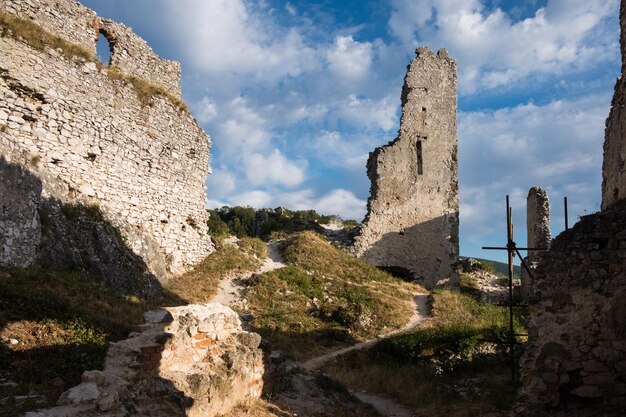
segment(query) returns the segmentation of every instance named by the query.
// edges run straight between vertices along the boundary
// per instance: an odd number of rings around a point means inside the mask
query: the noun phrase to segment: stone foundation
[[[60,398],[57,407],[47,410],[27,413],[25,417],[48,417],[163,416],[209,417],[227,414],[234,405],[259,398],[263,387],[263,356],[259,346],[261,339],[258,334],[243,331],[238,315],[229,308],[217,303],[202,305],[189,305],[145,313],[146,324],[142,326],[126,340],[114,343],[110,346],[103,371],[88,371],[83,374],[81,384],[65,392]]]

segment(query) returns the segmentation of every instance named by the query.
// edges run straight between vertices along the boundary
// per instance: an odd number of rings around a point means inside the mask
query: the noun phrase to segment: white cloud
[[[396,115],[399,104],[399,97],[393,97],[387,96],[379,100],[373,100],[369,98],[359,98],[354,94],[350,94],[338,107],[336,113],[341,120],[349,122],[353,126],[363,129],[379,128],[388,131],[398,127],[398,120]]]
[[[208,97],[204,97],[200,102],[195,104],[193,109],[197,119],[200,123],[204,124],[214,119],[218,114],[216,103]]]
[[[539,8],[532,17],[517,21],[499,8],[489,9],[479,0],[428,0],[417,2],[410,0],[393,0],[394,9],[389,21],[390,30],[405,44],[425,43],[437,48],[447,47],[459,65],[461,93],[472,93],[481,88],[495,88],[516,81],[533,74],[559,74],[570,68],[582,68],[596,65],[601,61],[613,58],[617,45],[612,33],[606,32],[601,22],[616,15],[618,0],[552,0],[543,8]]]
[[[363,78],[368,72],[372,63],[372,47],[370,43],[362,43],[354,40],[352,36],[338,36],[335,40],[334,48],[329,50],[326,55],[329,65],[330,70],[346,80],[357,80]]]
[[[554,207],[553,230],[558,231],[562,228],[562,197],[568,195],[570,203],[571,223],[576,216],[597,210],[600,193],[600,177],[602,158],[603,128],[610,101],[609,95],[591,95],[573,100],[558,100],[542,105],[526,104],[494,111],[460,113],[459,138],[459,169],[461,200],[461,226],[463,235],[476,243],[484,242],[489,234],[504,234],[504,197],[509,193],[515,212],[515,222],[517,226],[518,242],[525,242],[525,205],[528,189],[533,186],[540,186],[548,191]]]
[[[171,32],[179,46],[181,53],[200,70],[214,74],[218,73],[259,74],[276,79],[286,75],[298,75],[304,68],[317,63],[313,57],[314,51],[305,44],[298,30],[281,28],[262,14],[260,7],[251,13],[252,5],[242,0],[180,0],[176,2],[161,0],[161,6],[168,18],[166,23],[172,26]]]
[[[219,168],[214,170],[212,174],[208,176],[206,181],[207,189],[207,194],[209,198],[215,198],[230,194],[236,188],[236,179],[234,174],[224,167]]]
[[[298,210],[313,209],[322,214],[336,214],[345,219],[353,219],[362,220],[366,211],[366,201],[358,198],[350,191],[343,189],[334,189],[322,195],[316,195],[315,191],[311,189],[304,189],[292,192],[284,193],[271,193],[264,191],[252,191],[239,194],[227,199],[234,205],[249,205],[257,208],[282,206],[294,210]]]
[[[214,137],[214,143],[219,143],[219,146],[229,154],[233,154],[241,156],[259,149],[265,148],[270,145],[271,135],[268,129],[266,120],[260,115],[254,109],[250,107],[245,99],[238,97],[230,102],[228,106],[228,118],[217,126],[217,131]]]
[[[278,149],[275,149],[267,155],[255,153],[246,157],[245,166],[248,182],[253,185],[268,184],[278,184],[291,187],[298,185],[303,181],[305,177],[303,167],[307,164],[303,162],[297,165],[286,158]]]

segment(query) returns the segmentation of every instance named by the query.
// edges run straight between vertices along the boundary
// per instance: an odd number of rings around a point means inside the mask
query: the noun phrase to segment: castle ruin
[[[435,54],[424,46],[416,49],[416,58],[409,64],[402,92],[402,115],[398,137],[394,141],[371,152],[367,164],[367,172],[371,182],[368,212],[353,248],[355,255],[377,266],[406,269],[410,274],[431,289],[441,280],[448,278],[456,281],[456,274],[452,266],[458,259],[458,217],[459,209],[457,155],[457,90],[456,65],[443,48]]]
[[[207,234],[205,180],[208,174],[209,138],[180,102],[180,64],[158,57],[145,42],[124,25],[98,17],[94,12],[72,0],[0,0],[0,12],[5,20],[15,18],[31,24],[94,57],[89,59],[69,55],[60,47],[35,47],[27,40],[12,35],[12,28],[3,25],[0,43],[0,265],[25,267],[33,265],[68,266],[91,264],[117,288],[137,292],[142,286],[125,285],[131,271],[117,261],[120,244],[129,248],[128,256],[140,259],[151,274],[161,279],[182,273],[213,250]],[[90,226],[93,222],[82,222],[91,229],[75,228],[76,207],[86,208],[111,227]],[[109,68],[95,61],[96,41],[102,33],[110,43],[111,55]],[[157,92],[147,99],[139,96],[136,86],[138,82]]]
[[[516,415],[532,417],[541,416],[623,416],[626,412],[626,285],[626,168],[623,163],[626,152],[626,122],[623,106],[626,93],[626,4],[622,0],[620,12],[622,62],[622,75],[617,81],[610,114],[606,124],[604,151],[602,211],[582,217],[572,228],[563,232],[552,241],[550,250],[540,254],[529,293],[528,341],[520,363],[523,385]]]

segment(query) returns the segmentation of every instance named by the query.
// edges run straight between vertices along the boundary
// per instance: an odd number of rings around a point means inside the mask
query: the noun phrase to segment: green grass
[[[412,314],[411,293],[424,291],[421,287],[401,281],[337,249],[314,232],[303,232],[293,236],[284,244],[284,254],[290,266],[266,273],[252,281],[246,291],[246,297],[256,318],[253,322],[254,329],[270,340],[275,349],[283,350],[291,357],[301,360],[338,346],[349,344],[400,327],[407,322]]]
[[[0,415],[17,415],[35,407],[32,403],[17,405],[12,400],[13,396],[26,394],[31,390],[46,396],[48,405],[53,405],[61,392],[81,382],[80,376],[84,370],[101,368],[109,342],[125,338],[133,325],[143,323],[142,313],[153,306],[131,296],[123,296],[115,293],[78,272],[63,271],[11,269],[1,268],[0,273],[0,335],[3,340],[16,339],[19,343],[15,345],[0,341],[0,374],[17,383],[17,387],[0,386],[0,398],[10,398],[0,404]]]
[[[382,340],[372,349],[348,354],[327,366],[325,370],[344,384],[394,398],[408,406],[416,408],[420,416],[430,414],[467,417],[494,410],[501,410],[510,407],[515,395],[515,386],[511,383],[504,345],[493,343],[507,341],[508,311],[503,308],[479,302],[471,296],[448,290],[442,290],[432,293],[432,318],[417,331]],[[514,320],[517,333],[523,331],[523,317],[517,315]]]
[[[215,295],[220,281],[235,274],[241,274],[253,271],[259,267],[262,261],[267,255],[266,245],[257,238],[242,238],[237,246],[226,244],[218,244],[217,250],[206,258],[191,271],[179,277],[171,279],[164,287],[175,296],[171,299],[165,299],[164,303],[168,305],[174,305],[178,303],[178,299],[181,298],[191,303],[206,303]]]

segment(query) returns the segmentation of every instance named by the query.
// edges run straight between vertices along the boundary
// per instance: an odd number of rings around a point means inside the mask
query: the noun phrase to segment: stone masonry
[[[515,415],[533,417],[551,416],[616,417],[626,416],[626,200],[623,164],[626,147],[624,132],[624,72],[626,65],[622,65],[622,76],[618,81],[605,135],[603,175],[603,199],[601,212],[582,217],[572,228],[563,232],[552,241],[550,250],[540,254],[529,296],[528,340],[520,365],[523,385]],[[626,17],[626,2],[622,0],[620,15],[622,59],[625,55]]]
[[[108,76],[106,68],[89,61],[72,59],[58,49],[35,50],[25,42],[0,37],[0,145],[1,165],[20,166],[24,172],[12,176],[32,176],[38,180],[29,185],[18,178],[0,177],[0,265],[28,266],[41,262],[42,223],[41,201],[53,200],[60,205],[76,205],[97,207],[108,222],[118,229],[127,246],[145,261],[147,268],[159,278],[180,274],[214,249],[207,235],[205,179],[209,173],[208,163],[210,140],[191,115],[175,105],[163,95],[154,96],[150,105],[141,102],[131,84]],[[42,28],[95,54],[96,41],[100,32],[109,40],[112,51],[111,62],[124,76],[136,77],[160,87],[174,97],[180,98],[180,64],[158,58],[146,43],[125,26],[99,17],[92,11],[71,0],[0,0],[0,12],[31,20]]]
[[[622,1],[620,9],[620,19],[621,35],[620,40],[622,59],[621,74],[616,83],[609,116],[606,121],[603,167],[602,198],[602,210],[606,208],[620,200],[626,198],[626,107],[626,79],[625,75],[626,71],[626,7]]]
[[[27,413],[25,417],[103,417],[107,416],[200,417],[209,417],[227,414],[234,405],[260,398],[263,386],[264,367],[259,335],[242,330],[238,314],[217,302],[204,305],[188,305],[145,313],[146,324],[141,326],[125,340],[110,344],[103,371],[87,371],[83,373],[81,384],[63,393],[59,399],[57,407],[47,410]]]
[[[451,265],[458,261],[458,216],[459,210],[457,156],[457,84],[455,63],[443,48],[435,54],[424,46],[416,49],[416,58],[409,64],[402,92],[402,115],[398,137],[394,141],[371,152],[367,164],[367,170],[371,183],[368,212],[353,248],[355,254],[370,263],[380,266],[400,268],[407,270],[429,288],[433,288],[438,282],[447,278],[456,281],[457,276]]]
[[[527,248],[549,248],[551,243],[550,218],[550,207],[547,193],[541,187],[532,187],[529,191],[527,199]],[[530,288],[532,285],[531,278],[526,269],[522,267],[521,272],[521,290],[523,300],[527,300]],[[536,269],[537,262],[541,255],[541,251],[528,251],[528,255],[524,260],[531,272]]]
[[[584,217],[570,229],[563,232],[552,241],[551,250],[540,255],[539,264],[534,274],[535,280],[530,290],[528,331],[529,337],[521,363],[523,386],[523,401],[527,416],[622,416],[626,414],[626,205],[623,201],[608,210]]]

